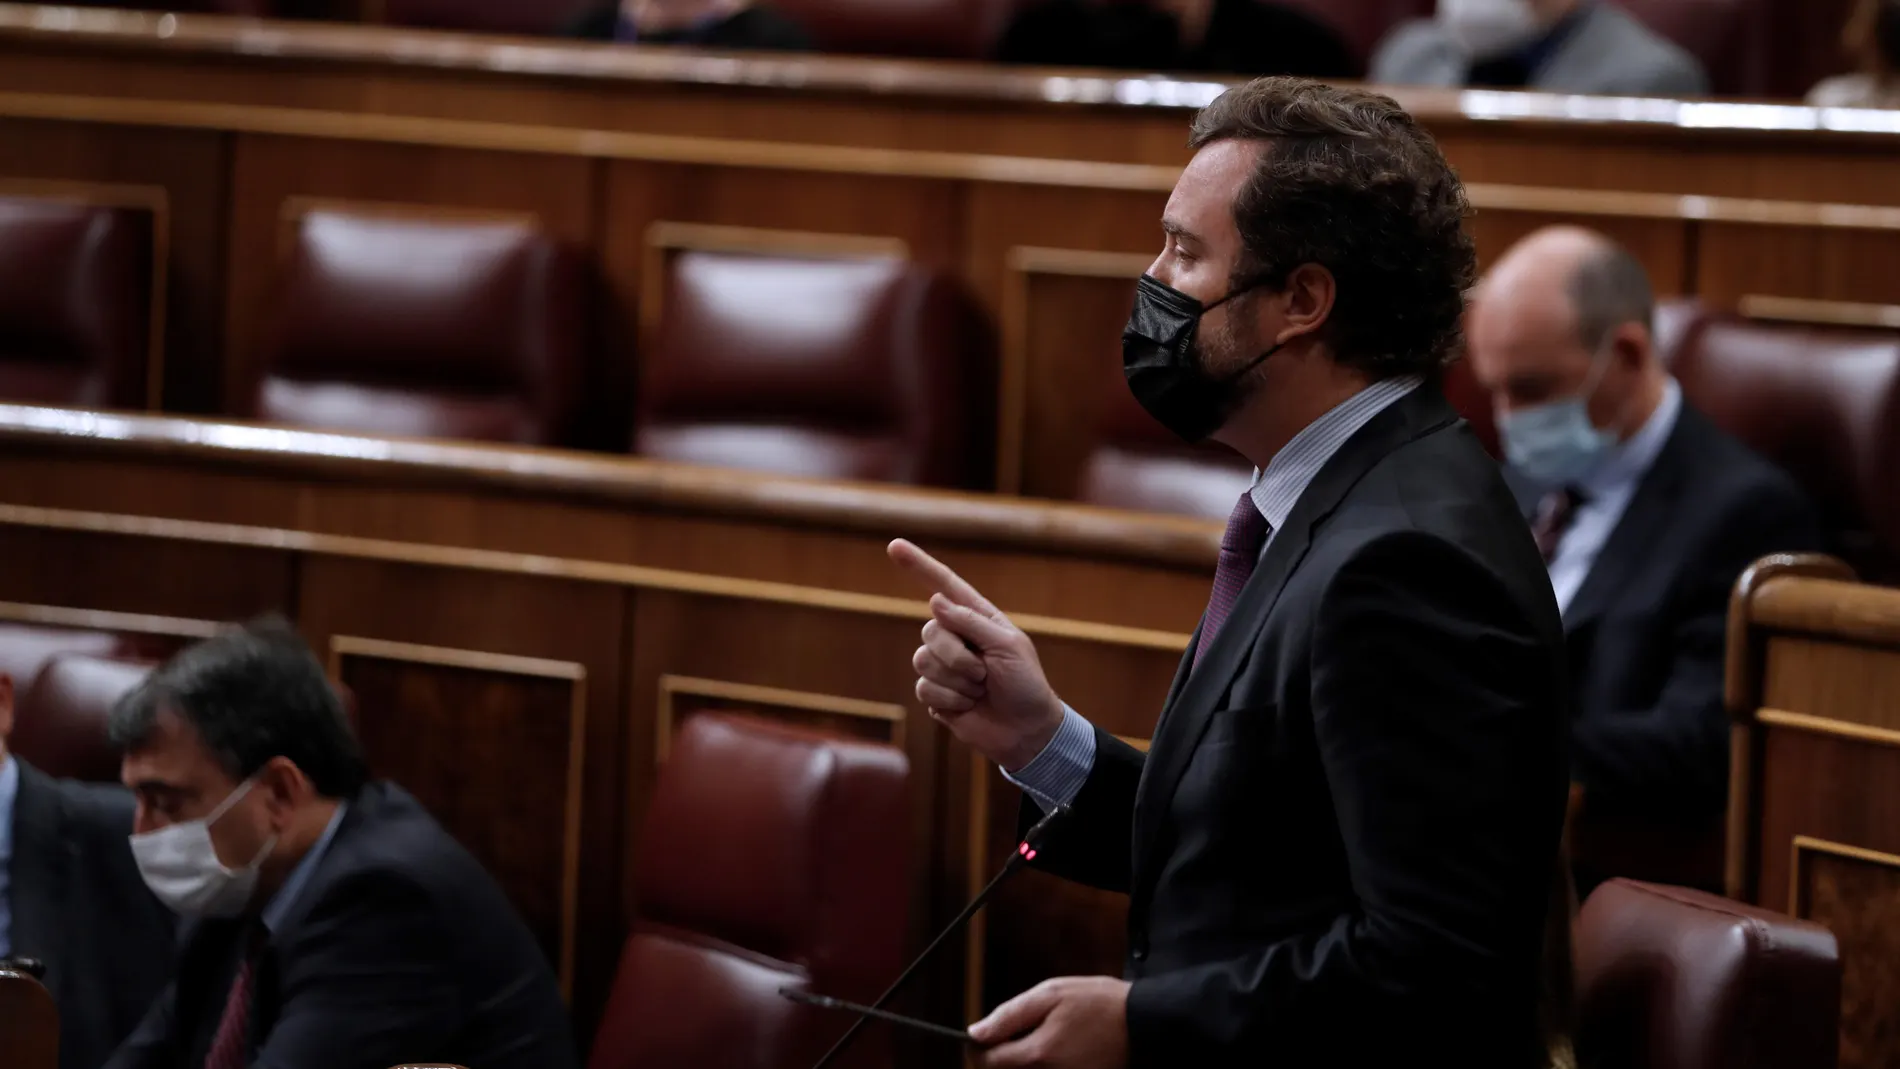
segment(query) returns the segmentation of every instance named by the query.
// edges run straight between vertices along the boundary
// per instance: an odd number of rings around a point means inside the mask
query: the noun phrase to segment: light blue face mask
[[[1498,430],[1507,460],[1514,469],[1538,486],[1553,489],[1572,485],[1588,476],[1617,441],[1616,433],[1595,427],[1588,414],[1588,405],[1610,360],[1608,350],[1599,355],[1582,390],[1574,396],[1535,406],[1512,410],[1499,416]]]

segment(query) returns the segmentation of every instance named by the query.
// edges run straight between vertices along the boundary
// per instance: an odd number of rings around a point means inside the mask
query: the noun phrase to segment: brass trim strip
[[[1826,717],[1769,708],[1757,710],[1756,719],[1761,724],[1789,729],[1806,733],[1900,747],[1900,730],[1891,729],[1845,721],[1832,717]]]
[[[1893,854],[1805,835],[1795,835],[1791,844],[1790,883],[1787,902],[1789,915],[1808,920],[1806,911],[1809,905],[1800,893],[1803,885],[1802,852],[1806,851],[1900,869],[1900,855]]]
[[[1745,318],[1770,322],[1900,330],[1900,305],[1806,299],[1754,294],[1743,296],[1738,303],[1738,310]]]
[[[516,553],[207,522],[0,504],[0,525],[240,546],[339,557],[576,580],[922,621],[930,614],[926,602],[762,580],[744,579],[644,566],[585,561]],[[1010,616],[1018,628],[1034,636],[1181,652],[1191,637],[1186,634],[1028,614]]]
[[[12,602],[0,602],[0,620],[88,630],[121,632],[196,639],[212,638],[223,632],[226,625],[211,621],[147,614]]]

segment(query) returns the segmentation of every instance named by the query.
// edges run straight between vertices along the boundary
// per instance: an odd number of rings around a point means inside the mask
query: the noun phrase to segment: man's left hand
[[[1130,983],[1110,977],[1064,977],[1049,980],[1005,1003],[968,1029],[974,1040],[987,1046],[981,1064],[987,1069],[1124,1069],[1128,1060],[1126,1008]]]

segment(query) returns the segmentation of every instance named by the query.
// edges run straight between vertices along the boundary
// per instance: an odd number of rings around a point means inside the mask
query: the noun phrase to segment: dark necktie
[[[261,924],[254,920],[240,939],[243,955],[229,990],[225,1007],[204,1062],[204,1069],[244,1069],[246,1062],[253,994],[255,968],[264,945],[265,934]]]
[[[1243,493],[1232,512],[1222,539],[1214,582],[1195,652],[1196,665],[1225,623],[1239,595],[1252,573],[1272,528],[1249,494]]]
[[[1540,502],[1531,527],[1535,542],[1547,564],[1554,560],[1563,536],[1574,518],[1576,510],[1584,504],[1585,500],[1582,494],[1573,487],[1547,494]]]

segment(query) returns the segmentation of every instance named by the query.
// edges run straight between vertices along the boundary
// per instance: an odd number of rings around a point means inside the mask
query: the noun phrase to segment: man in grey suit
[[[175,919],[148,890],[135,865],[127,839],[133,827],[134,802],[129,792],[115,784],[95,784],[52,778],[7,751],[6,742],[13,724],[13,683],[0,672],[0,958],[33,959],[44,964],[43,980],[60,1011],[60,1069],[97,1069],[134,1028],[169,977],[174,955]]]
[[[1515,88],[1598,95],[1695,96],[1708,93],[1707,75],[1694,57],[1606,0],[1439,0],[1437,17],[1403,22],[1383,40],[1372,60],[1368,79],[1375,84]]]

